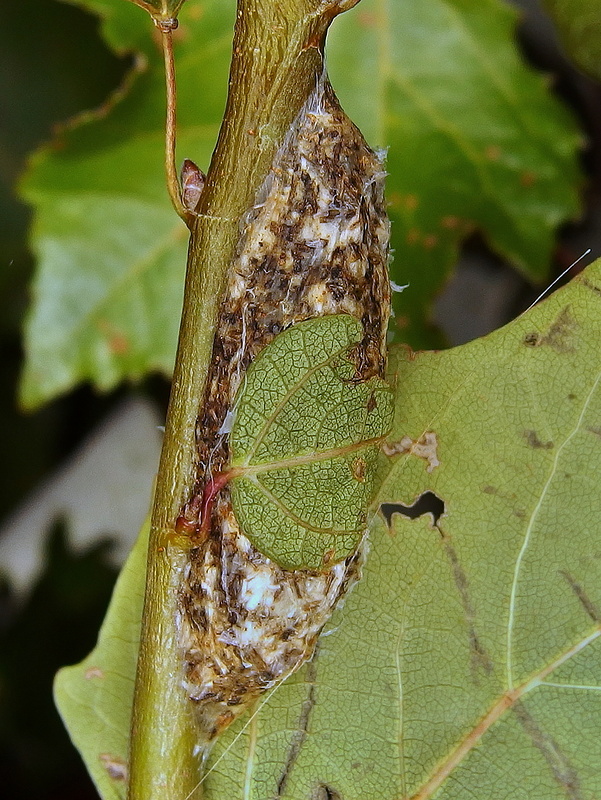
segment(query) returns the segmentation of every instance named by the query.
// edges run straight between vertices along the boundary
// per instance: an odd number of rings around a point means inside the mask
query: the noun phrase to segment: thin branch
[[[187,796],[198,798],[199,759],[195,755],[198,736],[190,702],[181,681],[182,659],[177,627],[179,609],[178,592],[190,556],[173,535],[175,524],[195,483],[197,466],[196,423],[212,356],[220,299],[239,234],[238,221],[251,206],[258,188],[267,174],[275,152],[323,71],[322,45],[329,22],[340,8],[336,0],[238,0],[229,93],[225,116],[196,213],[190,211],[191,236],[179,342],[166,427],[156,484],[149,549],[147,579],[131,730],[129,800],[181,800]],[[163,36],[168,97],[166,164],[171,199],[177,211],[187,221],[175,168],[175,91],[171,35],[175,25],[156,24]]]
[[[181,190],[176,163],[177,96],[173,43],[173,32],[178,26],[178,19],[154,20],[161,34],[162,46],[164,58],[166,86],[165,158],[165,168],[168,192],[173,206],[176,212],[189,227],[191,223],[191,214],[184,206],[181,195]]]

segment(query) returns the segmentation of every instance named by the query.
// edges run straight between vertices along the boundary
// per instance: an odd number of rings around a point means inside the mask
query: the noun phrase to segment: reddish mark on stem
[[[198,532],[199,538],[202,542],[209,534],[212,511],[216,497],[232,476],[231,470],[215,473],[204,487],[201,506],[200,519],[200,526]]]
[[[194,539],[194,544],[199,544],[208,538],[214,504],[219,493],[230,480],[238,474],[238,470],[232,469],[214,473],[203,489],[202,496],[193,498],[186,506],[177,519],[175,525],[176,533],[188,536]]]

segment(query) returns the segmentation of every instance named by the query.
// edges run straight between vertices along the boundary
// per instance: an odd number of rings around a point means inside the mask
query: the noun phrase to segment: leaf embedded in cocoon
[[[347,315],[333,315],[304,321],[279,334],[252,363],[236,399],[236,415],[230,442],[234,475],[232,482],[233,508],[242,528],[253,544],[283,567],[318,569],[354,553],[367,526],[367,510],[374,496],[380,444],[390,427],[393,413],[393,392],[383,379],[357,380],[353,352],[363,333],[361,322]]]

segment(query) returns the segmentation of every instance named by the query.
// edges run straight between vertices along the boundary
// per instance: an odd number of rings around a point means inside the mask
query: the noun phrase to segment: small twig
[[[191,216],[189,210],[184,206],[181,195],[181,189],[176,164],[176,120],[177,98],[173,43],[173,32],[178,26],[178,19],[154,20],[161,34],[165,68],[166,88],[166,100],[165,151],[165,168],[168,192],[173,206],[176,212],[189,227]]]

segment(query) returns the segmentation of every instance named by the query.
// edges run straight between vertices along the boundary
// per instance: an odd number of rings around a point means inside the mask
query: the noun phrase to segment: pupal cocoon
[[[356,380],[383,377],[386,365],[386,335],[390,304],[390,284],[387,271],[389,230],[384,198],[384,168],[381,158],[368,147],[359,131],[344,114],[324,74],[292,124],[250,209],[241,220],[239,238],[221,305],[208,382],[197,427],[199,463],[196,491],[181,513],[188,527],[198,523],[199,498],[213,474],[228,467],[228,441],[236,392],[250,363],[281,331],[301,321],[323,315],[348,314],[362,321],[363,337],[355,349]],[[179,633],[184,662],[184,683],[199,720],[201,740],[206,747],[265,690],[284,679],[313,655],[319,633],[344,594],[360,576],[364,547],[343,561],[320,570],[286,570],[257,550],[243,533],[233,513],[227,484],[219,493],[212,508],[208,535],[191,551],[186,577],[179,591]]]

